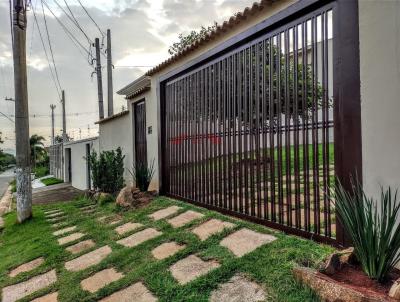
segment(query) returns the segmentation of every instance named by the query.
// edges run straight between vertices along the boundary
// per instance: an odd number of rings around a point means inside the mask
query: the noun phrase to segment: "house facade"
[[[400,3],[396,1],[341,0],[331,1],[307,0],[264,0],[237,14],[210,34],[154,68],[119,91],[127,100],[127,110],[98,122],[100,129],[99,138],[89,142],[93,148],[100,151],[121,147],[125,156],[126,182],[131,182],[129,171],[135,162],[155,163],[155,174],[149,188],[166,195],[248,219],[306,237],[328,242],[343,241],[340,225],[336,221],[333,207],[324,193],[337,176],[345,186],[350,187],[350,175],[359,179],[368,194],[378,197],[381,185],[398,187],[400,183],[400,163],[398,156],[400,121],[397,117],[400,107],[399,37]],[[87,141],[64,145],[66,166],[68,156],[82,158],[86,155]],[[74,175],[86,167],[79,159],[76,171],[72,165],[72,184],[83,189],[88,188],[90,181]],[[64,171],[67,180],[71,174],[65,166]]]

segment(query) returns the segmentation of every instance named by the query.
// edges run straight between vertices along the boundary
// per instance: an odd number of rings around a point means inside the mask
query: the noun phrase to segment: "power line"
[[[44,1],[42,0],[43,3],[47,8],[60,25],[66,34],[73,43],[78,49],[80,52],[85,58],[86,61],[86,56],[87,54],[87,59],[89,64],[92,65],[93,56],[82,44],[61,21],[50,8],[48,4]],[[86,55],[82,53],[82,49],[86,54]]]
[[[61,100],[61,94],[58,88],[56,80],[52,70],[50,61],[48,55],[42,35],[37,18],[36,13],[34,8],[32,6],[32,10],[34,17],[35,22],[38,29],[39,34],[41,41],[45,54],[49,67],[51,75],[52,78],[55,85],[56,90],[59,97]]]
[[[62,90],[61,84],[60,83],[57,69],[55,61],[53,52],[50,38],[48,28],[46,19],[45,15],[44,8],[42,1],[41,0],[41,4],[43,16],[45,27],[47,35],[48,42],[51,55],[54,68],[56,78],[60,91]]]
[[[65,0],[63,1],[66,3],[67,7],[69,10],[72,16],[72,18],[56,0],[53,1],[56,3],[56,4],[61,10],[68,18],[82,33],[86,38],[87,39],[89,44],[93,44],[93,42],[82,28],[77,21],[72,13],[72,11],[70,10],[68,5]]]
[[[87,10],[83,5],[80,0],[76,0],[78,1],[80,5],[91,20],[95,25],[101,34],[104,39],[105,34],[104,33],[100,28],[96,22],[92,17]]]
[[[15,123],[15,121],[13,120],[7,115],[1,112],[0,113],[0,114],[6,118],[13,123]]]

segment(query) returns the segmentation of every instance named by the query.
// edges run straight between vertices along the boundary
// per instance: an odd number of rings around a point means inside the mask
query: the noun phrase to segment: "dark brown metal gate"
[[[307,13],[236,48],[193,69],[166,80],[163,84],[164,113],[163,168],[163,190],[166,195],[185,200],[310,238],[334,243],[336,234],[336,220],[333,201],[329,200],[325,193],[334,180],[335,162],[334,126],[338,110],[333,100],[337,93],[334,88],[334,71],[335,46],[333,17],[335,5],[331,4]]]
[[[146,106],[144,100],[134,104],[134,120],[135,128],[134,126],[135,132],[135,165],[147,165],[147,153],[146,130]]]

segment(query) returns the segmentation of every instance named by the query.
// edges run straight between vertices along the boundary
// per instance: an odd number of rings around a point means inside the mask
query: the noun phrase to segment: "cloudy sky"
[[[222,22],[236,12],[251,4],[254,0],[80,0],[103,31],[108,28],[112,31],[114,74],[114,90],[116,91],[135,79],[152,66],[156,65],[168,57],[168,46],[177,40],[178,33],[187,33],[204,25],[212,25],[213,21]],[[75,46],[48,9],[44,5],[44,12],[49,30],[52,47],[61,85],[66,94],[67,132],[76,139],[97,135],[97,130],[94,123],[98,118],[97,89],[96,77],[91,77],[94,68],[88,62],[83,50]],[[42,9],[41,0],[32,0],[32,7],[28,13],[27,46],[28,80],[30,120],[30,132],[44,136],[49,144],[51,131],[50,104],[56,104],[55,114],[56,134],[61,132],[61,106],[58,94],[53,81],[37,27],[32,14],[34,9],[45,44],[49,53]],[[14,96],[13,85],[12,55],[8,0],[0,0],[0,111],[13,119],[14,111],[14,104],[3,99]],[[68,11],[64,0],[43,0],[86,49],[90,48],[88,40],[68,18],[62,10]],[[78,0],[65,0],[83,30],[91,40],[101,35],[79,4]],[[5,139],[2,149],[11,152],[15,149],[14,125],[0,114],[0,129]],[[120,96],[114,95],[114,111],[119,112],[126,101]],[[103,73],[104,94],[107,94],[104,68]],[[102,56],[102,64],[106,62]]]

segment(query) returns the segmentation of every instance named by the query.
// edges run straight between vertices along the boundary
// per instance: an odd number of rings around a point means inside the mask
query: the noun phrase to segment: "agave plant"
[[[371,279],[375,279],[380,282],[384,282],[393,266],[400,260],[400,229],[399,216],[400,204],[397,200],[397,189],[394,193],[390,187],[385,191],[382,187],[380,200],[375,200],[366,196],[361,184],[353,182],[351,192],[345,190],[339,181],[330,192],[334,197],[336,210],[343,224],[345,230],[351,239],[354,246],[354,252],[364,271]]]
[[[154,163],[154,158],[149,167],[146,163],[141,162],[134,164],[132,170],[129,171],[138,188],[143,192],[147,191],[155,172]]]

